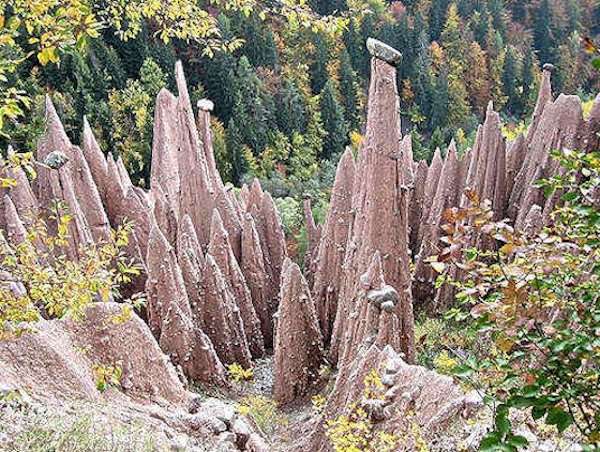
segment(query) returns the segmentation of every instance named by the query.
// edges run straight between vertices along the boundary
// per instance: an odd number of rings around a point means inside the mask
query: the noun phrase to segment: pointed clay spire
[[[123,186],[126,191],[130,186],[134,186],[131,180],[128,172],[123,161],[121,156],[119,156],[116,163],[119,176],[121,180]]]
[[[409,217],[410,233],[409,238],[411,253],[414,257],[417,253],[418,235],[421,222],[422,212],[425,201],[425,191],[427,183],[427,177],[428,167],[426,161],[420,160],[415,173],[415,180],[411,195],[411,199],[409,213]]]
[[[184,132],[180,130],[178,122],[177,108],[178,102],[176,97],[165,89],[161,89],[157,97],[156,102],[154,120],[151,171],[151,177],[150,186],[153,187],[157,184],[168,190],[168,198],[174,203],[178,202],[180,187],[180,182],[178,156],[178,150],[179,134]]]
[[[276,207],[270,193],[266,192],[263,197],[260,213],[261,219],[260,224],[264,231],[265,243],[269,255],[273,273],[272,274],[273,281],[275,281],[277,290],[279,289],[279,284],[283,262],[287,256],[287,252],[283,227]],[[265,252],[265,247],[263,244],[263,252]]]
[[[414,183],[413,160],[412,139],[410,134],[404,137],[401,142],[400,147],[402,172],[402,180],[404,185],[411,187]]]
[[[242,237],[242,249],[241,268],[250,290],[253,304],[261,325],[262,334],[267,348],[273,347],[273,318],[274,311],[269,289],[270,285],[270,277],[265,268],[263,251],[262,250],[258,233],[256,230],[254,221],[250,213],[245,213],[244,218]]]
[[[318,371],[323,362],[323,343],[314,305],[311,298],[308,286],[297,264],[286,258],[283,268],[279,311],[278,311],[274,354],[274,396],[278,403],[284,404],[306,394],[318,377]]]
[[[402,350],[411,362],[414,358],[413,320],[408,247],[408,188],[401,183],[399,161],[396,157],[401,138],[399,108],[395,68],[384,61],[374,58],[372,62],[371,82],[369,92],[366,134],[360,153],[356,173],[361,175],[354,189],[353,206],[355,213],[344,264],[346,274],[342,291],[338,300],[338,308],[332,336],[332,359],[337,357],[340,343],[347,328],[348,317],[351,311],[350,301],[354,299],[359,291],[358,280],[367,269],[375,252],[379,251],[382,257],[383,272],[387,283],[396,290],[400,298],[396,308],[403,323],[397,333],[402,342]]]
[[[205,156],[209,175],[214,184],[223,187],[223,182],[217,168],[214,155],[213,143],[211,125],[211,112],[214,107],[213,103],[207,99],[201,99],[198,103],[198,129],[203,145],[203,149]]]
[[[203,329],[210,338],[220,359],[227,364],[237,363],[247,368],[252,366],[250,353],[239,309],[236,304],[234,297],[220,269],[212,255],[207,254],[203,275],[203,290],[198,311],[200,313]]]
[[[511,218],[515,218],[515,226],[518,230],[523,227],[526,215],[534,204],[542,206],[546,203],[541,189],[534,186],[535,181],[541,176],[556,174],[559,169],[559,163],[550,156],[553,149],[575,149],[585,146],[585,139],[587,126],[583,118],[581,102],[578,96],[566,96],[561,94],[555,102],[547,104],[543,110],[538,122],[535,132],[528,144],[528,149],[521,169],[515,181],[509,204],[509,213]]]
[[[88,164],[93,178],[97,186],[100,195],[104,203],[106,203],[106,194],[107,161],[97,142],[86,116],[83,117],[83,150],[85,158]]]
[[[177,259],[182,272],[182,275],[194,321],[198,328],[202,326],[198,319],[200,318],[198,311],[200,304],[200,298],[202,291],[202,273],[204,266],[204,256],[200,247],[193,225],[189,216],[185,215],[181,220],[177,237]]]
[[[425,188],[424,187],[423,203],[421,215],[421,219],[425,221],[429,218],[429,212],[440,181],[440,174],[442,170],[443,164],[439,148],[436,148],[430,165],[428,169]],[[420,249],[421,244],[425,230],[423,226],[423,222],[420,222],[418,227],[417,240],[415,247],[416,251]]]
[[[248,204],[250,196],[250,192],[247,185],[243,184],[240,190],[239,195],[240,202],[244,210],[244,211],[248,211]]]
[[[7,190],[16,208],[19,215],[26,225],[30,225],[38,219],[39,211],[39,206],[32,189],[29,181],[25,173],[21,167],[15,167],[17,168],[12,168],[7,171],[7,176],[12,178],[16,181],[15,185]]]
[[[536,104],[529,129],[528,128],[526,143],[530,143],[535,133],[545,107],[553,101],[551,81],[551,72],[545,69],[542,73],[542,79],[539,88]]]
[[[72,147],[71,175],[77,200],[87,221],[91,233],[93,238],[96,243],[106,242],[110,240],[111,234],[109,221],[102,202],[98,189],[94,180],[87,162],[82,151],[79,147]]]
[[[166,194],[158,183],[152,187],[151,193],[154,204],[153,212],[158,225],[170,244],[175,244],[178,227],[178,218],[175,207],[173,205],[167,198]]]
[[[229,242],[228,233],[225,229],[218,211],[214,209],[211,226],[211,238],[208,249],[208,253],[212,256],[222,272],[229,289],[233,296],[241,315],[247,340],[253,357],[261,357],[264,353],[264,342],[259,322],[246,281],[234,255]]]
[[[260,206],[262,202],[262,199],[264,195],[260,182],[256,177],[252,183],[248,192],[246,203],[248,212],[254,206]]]
[[[355,164],[351,149],[347,148],[339,162],[332,191],[329,210],[318,249],[316,260],[315,280],[312,291],[319,317],[320,324],[325,342],[329,343],[337,308],[337,302],[341,287],[343,271],[342,267],[350,225],[353,219],[352,212],[352,194],[355,177]]]
[[[118,169],[113,157],[109,152],[106,159],[107,167],[104,194],[105,198],[104,201],[106,205],[108,216],[112,226],[114,227],[118,224],[125,209],[123,204],[126,193],[120,177]]]
[[[312,286],[313,282],[314,273],[316,269],[316,256],[318,249],[318,245],[320,241],[321,231],[321,226],[316,225],[312,212],[311,199],[306,197],[303,204],[306,229],[308,241],[308,246],[304,258],[304,263],[305,275],[310,286]]]
[[[73,183],[73,177],[71,171],[73,167],[73,148],[66,134],[49,96],[46,96],[46,132],[38,144],[36,157],[38,161],[43,161],[51,153],[57,151],[65,155],[69,160],[65,165],[57,169],[39,167],[38,176],[34,182],[33,189],[41,208],[48,208],[53,205],[55,200],[61,200],[65,203],[72,218],[69,227],[68,245],[65,250],[69,258],[77,260],[79,251],[82,246],[91,244],[93,239],[84,215],[79,204]],[[55,225],[50,224],[51,233]]]

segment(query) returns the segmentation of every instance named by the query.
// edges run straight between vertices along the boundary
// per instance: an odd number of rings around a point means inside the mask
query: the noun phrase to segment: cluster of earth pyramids
[[[274,397],[284,405],[310,393],[324,363],[339,369],[322,416],[308,437],[313,450],[327,450],[322,421],[345,411],[361,397],[364,377],[374,368],[386,377],[385,401],[362,400],[371,415],[389,431],[399,433],[410,428],[405,412],[415,412],[424,435],[431,434],[475,403],[470,394],[465,395],[447,378],[413,365],[415,359],[413,306],[432,302],[451,304],[453,292],[433,287],[434,272],[425,259],[438,252],[443,210],[468,203],[463,191],[468,188],[491,202],[497,219],[510,218],[517,229],[539,229],[547,222],[558,195],[546,199],[533,181],[561,171],[549,153],[556,148],[593,149],[599,145],[600,103],[597,99],[588,118],[584,119],[579,97],[562,95],[553,101],[549,71],[544,71],[533,119],[526,134],[509,143],[502,136],[500,118],[490,103],[473,148],[459,157],[454,142],[443,155],[437,150],[430,165],[413,161],[410,136],[401,136],[395,65],[401,54],[377,41],[368,40],[372,57],[366,132],[357,158],[347,149],[339,163],[326,222],[322,227],[315,225],[308,200],[305,205],[309,243],[304,272],[287,257],[282,226],[271,195],[263,191],[257,180],[237,193],[224,185],[215,165],[210,126],[211,102],[201,101],[195,118],[180,62],[175,67],[178,98],[163,88],[156,101],[150,190],[134,187],[121,160],[103,154],[85,120],[82,147],[72,145],[49,98],[46,105],[47,130],[36,151],[39,162],[57,150],[69,159],[60,169],[41,168],[32,185],[20,169],[10,170],[18,185],[5,190],[0,220],[10,242],[22,242],[30,219],[45,214],[53,199],[61,199],[73,215],[67,254],[77,260],[81,245],[99,243],[110,238],[110,230],[128,219],[135,224],[128,251],[143,267],[143,274],[124,290],[129,293],[144,290],[148,298],[146,320],[161,349],[189,380],[227,386],[225,364],[237,363],[248,368],[271,347],[274,353]]]

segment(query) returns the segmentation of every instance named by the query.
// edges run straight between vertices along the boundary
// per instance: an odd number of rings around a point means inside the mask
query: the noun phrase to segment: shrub
[[[227,368],[229,376],[234,382],[239,383],[245,381],[249,381],[253,379],[253,369],[245,369],[238,363],[228,364]]]
[[[396,449],[398,439],[395,435],[382,431],[376,430],[366,411],[356,403],[350,405],[349,414],[341,415],[326,422],[326,434],[335,452],[390,452]],[[384,399],[384,386],[377,371],[373,368],[364,379],[364,389],[362,395],[364,399]]]
[[[270,435],[274,433],[278,425],[286,424],[286,419],[278,412],[276,403],[273,399],[259,395],[250,395],[241,399],[237,407],[237,411],[242,415],[251,418],[259,429],[266,434]]]
[[[447,283],[456,285],[460,291],[457,298],[468,306],[471,320],[467,326],[479,334],[488,336],[494,343],[496,352],[478,356],[471,356],[453,370],[456,375],[470,382],[475,378],[488,382],[488,386],[476,388],[487,393],[486,400],[494,411],[495,424],[480,446],[484,450],[514,450],[527,444],[525,437],[514,434],[509,417],[510,408],[531,408],[532,417],[555,427],[561,432],[572,426],[580,432],[591,449],[600,446],[600,252],[600,212],[598,201],[600,190],[600,153],[565,152],[554,154],[564,169],[563,174],[538,183],[548,197],[559,192],[562,203],[553,212],[551,225],[538,234],[516,232],[506,221],[495,222],[488,202],[481,203],[473,193],[467,193],[473,206],[445,211],[447,237],[443,239],[450,244],[436,259],[435,268],[442,273]],[[497,246],[492,250],[474,249],[469,245],[476,236]],[[463,273],[462,282],[448,280],[446,264],[450,268],[457,266]]]
[[[125,256],[123,249],[127,246],[132,226],[126,223],[113,232],[111,240],[97,245],[82,247],[79,251],[79,260],[69,259],[66,254],[70,222],[72,218],[63,204],[57,202],[53,205],[47,221],[37,220],[28,230],[24,241],[16,245],[9,244],[2,234],[0,242],[0,254],[5,275],[0,284],[0,339],[15,334],[19,334],[26,330],[20,322],[31,322],[40,319],[40,308],[51,317],[58,318],[67,317],[79,319],[88,305],[98,300],[107,301],[113,297],[119,297],[119,285],[129,283],[132,277],[139,274],[140,267]],[[49,224],[56,232],[52,233]]]

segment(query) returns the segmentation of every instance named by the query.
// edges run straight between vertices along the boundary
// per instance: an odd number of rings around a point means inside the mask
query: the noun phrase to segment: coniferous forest
[[[597,88],[598,76],[582,52],[580,39],[599,32],[600,8],[593,0],[517,1],[494,0],[312,1],[297,11],[274,8],[269,2],[207,2],[206,9],[212,17],[210,34],[200,40],[193,39],[194,23],[180,29],[158,17],[144,16],[118,21],[119,6],[111,5],[116,16],[107,18],[109,25],[96,31],[84,49],[65,47],[56,63],[29,57],[12,75],[16,87],[32,100],[26,116],[4,121],[5,141],[20,150],[29,150],[41,133],[43,94],[54,94],[68,134],[78,140],[82,115],[86,115],[103,148],[122,158],[135,181],[148,185],[155,95],[163,86],[174,87],[172,69],[176,60],[183,60],[193,101],[208,97],[215,104],[213,126],[218,165],[225,180],[237,185],[258,176],[277,196],[296,195],[319,186],[319,181],[330,179],[332,166],[347,144],[359,143],[364,121],[370,59],[364,42],[372,36],[402,51],[397,80],[401,104],[403,132],[412,134],[415,158],[431,160],[435,149],[455,140],[460,150],[472,146],[477,124],[481,121],[490,100],[516,130],[533,109],[543,64],[554,64],[553,86],[556,92],[579,93],[586,101]],[[10,49],[15,59],[35,50],[36,44],[17,41],[22,46]]]

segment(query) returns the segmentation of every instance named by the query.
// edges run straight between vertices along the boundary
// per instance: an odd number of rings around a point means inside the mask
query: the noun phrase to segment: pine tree
[[[449,82],[447,69],[444,68],[437,77],[432,102],[430,118],[430,129],[434,130],[438,128],[444,128],[447,124],[449,108]]]
[[[485,3],[481,4],[481,8],[474,13],[471,20],[471,27],[473,31],[475,39],[483,49],[486,45],[487,38],[489,25],[491,21],[491,18],[489,12]]]
[[[465,60],[468,50],[462,36],[461,21],[456,4],[452,3],[448,9],[446,21],[441,36],[441,41],[444,52],[444,57],[447,64],[448,92],[448,106],[446,124],[453,126],[458,126],[462,125],[470,113],[470,107],[468,103],[468,96],[464,81],[464,77],[466,61]]]
[[[312,9],[322,15],[330,15],[335,12],[339,13],[347,10],[348,6],[345,0],[310,0],[309,3],[311,5]]]
[[[588,62],[581,54],[581,38],[578,32],[574,31],[571,35],[559,48],[559,58],[557,64],[557,69],[555,79],[556,91],[568,93],[576,93],[579,87],[581,87],[589,77],[590,66]]]
[[[275,128],[274,113],[274,101],[254,71],[247,58],[243,56],[239,61],[234,75],[233,92],[233,110],[232,117],[237,124],[244,143],[250,147],[256,156],[264,149],[268,142],[268,133]]]
[[[224,52],[217,52],[213,58],[203,58],[201,61],[203,70],[199,72],[201,76],[201,82],[215,106],[215,114],[224,124],[228,124],[233,112],[234,93],[236,60],[230,53]],[[219,27],[225,39],[229,39],[234,35],[231,31],[230,20],[225,15],[221,14],[218,18]]]
[[[467,65],[469,69],[465,73],[465,83],[469,96],[469,101],[478,117],[483,117],[487,105],[491,98],[489,76],[486,57],[485,53],[477,42],[472,42],[467,57]]]
[[[434,156],[435,150],[439,148],[443,153],[446,148],[446,140],[445,135],[440,128],[436,128],[433,132],[429,143],[430,155],[431,155],[430,159]]]
[[[503,0],[489,0],[489,6],[490,14],[492,18],[494,28],[498,31],[503,38],[507,37],[506,36],[506,27],[505,8]]]
[[[491,97],[494,103],[495,108],[499,110],[502,109],[506,102],[506,97],[504,96],[502,84],[502,75],[504,67],[504,62],[506,54],[502,37],[495,30],[491,23],[486,41],[487,46],[488,64]]]
[[[568,0],[566,5],[568,20],[567,26],[564,32],[568,35],[571,35],[572,33],[580,30],[581,26],[582,10],[581,6],[577,0]]]
[[[278,60],[278,54],[275,42],[274,35],[267,22],[262,21],[256,13],[248,17],[241,13],[236,14],[236,23],[233,27],[239,29],[239,33],[245,42],[242,51],[254,67],[262,66],[274,68],[277,64]]]
[[[424,29],[420,35],[415,63],[416,70],[411,79],[411,84],[414,95],[415,102],[419,109],[422,116],[426,118],[431,118],[432,114],[432,103],[435,95],[435,81],[431,69],[431,60],[427,46],[428,38],[427,33]]]
[[[521,79],[522,86],[523,86],[521,99],[522,111],[527,112],[531,110],[534,101],[533,99],[535,95],[535,70],[536,62],[533,47],[528,46],[522,66]]]
[[[346,30],[344,30],[343,37],[344,44],[349,54],[352,65],[355,71],[363,78],[368,77],[369,65],[369,55],[356,23],[358,19],[350,17],[348,26]]]
[[[303,96],[293,81],[285,79],[282,84],[281,88],[276,97],[277,115],[277,120],[278,128],[290,138],[294,132],[305,133],[307,124],[306,114],[306,108]]]
[[[520,111],[520,100],[517,88],[517,64],[515,50],[511,45],[507,48],[502,77],[503,92],[507,99],[506,106],[508,112],[514,115],[518,114]]]
[[[534,18],[534,27],[533,31],[535,48],[537,49],[540,61],[543,64],[555,62],[555,58],[552,19],[552,11],[549,0],[541,0],[540,4],[535,13]]]
[[[526,2],[518,0],[511,2],[511,11],[513,20],[523,23],[525,21],[527,14],[526,6]]]
[[[241,132],[234,119],[232,118],[229,122],[226,131],[226,147],[229,161],[231,164],[231,177],[232,181],[235,185],[239,185],[243,174],[246,168],[245,167],[243,155],[243,149],[244,145]]]
[[[464,60],[466,56],[466,46],[463,37],[463,32],[461,29],[461,20],[457,8],[455,4],[451,4],[448,10],[447,17],[441,36],[441,44],[443,48],[449,68],[450,74],[457,77],[463,77]]]
[[[345,118],[352,130],[358,130],[360,126],[360,116],[358,110],[357,76],[352,67],[348,53],[345,49],[341,52],[340,59],[339,80],[340,92],[345,114]]]
[[[312,41],[315,49],[315,53],[310,66],[311,84],[312,89],[315,94],[320,93],[327,81],[329,76],[327,70],[327,66],[330,58],[327,40],[322,34],[317,32],[313,34]]]
[[[429,14],[429,29],[430,37],[431,41],[435,41],[439,39],[446,19],[446,13],[448,9],[449,0],[432,0],[430,9]]]
[[[347,143],[347,137],[348,131],[346,122],[344,120],[344,112],[343,108],[339,103],[337,99],[334,87],[331,81],[328,81],[320,95],[320,107],[323,126],[327,134],[323,141],[323,148],[321,157],[327,159],[343,151],[344,147]]]

